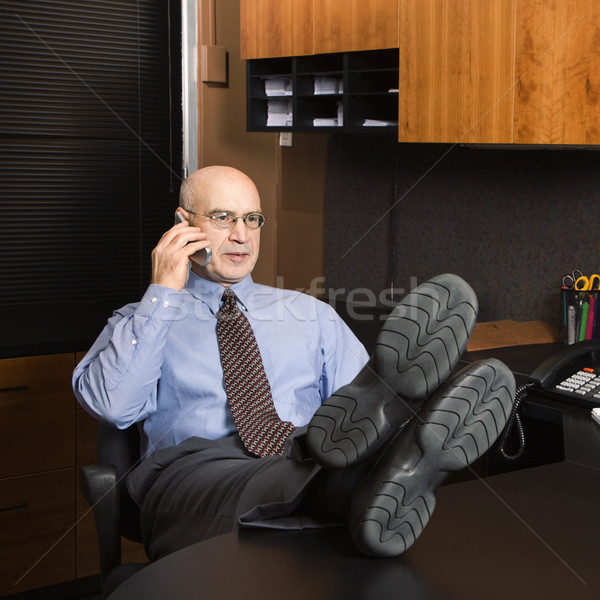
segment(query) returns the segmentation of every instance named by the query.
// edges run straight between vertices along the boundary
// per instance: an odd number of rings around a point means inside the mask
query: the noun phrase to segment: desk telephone
[[[591,409],[600,406],[600,340],[586,340],[562,348],[542,362],[529,376],[529,383],[519,388],[516,392],[512,411],[500,438],[499,449],[501,455],[507,460],[519,460],[524,453],[525,447],[524,430],[518,410],[520,404],[528,394],[536,395]],[[514,426],[519,439],[519,449],[513,454],[509,454],[506,450],[507,439]]]
[[[589,408],[600,406],[600,340],[586,340],[564,347],[541,363],[530,375],[529,380],[528,392],[561,401]]]

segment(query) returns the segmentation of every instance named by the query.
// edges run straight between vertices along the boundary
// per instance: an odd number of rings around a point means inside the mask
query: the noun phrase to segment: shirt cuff
[[[185,293],[181,292],[156,284],[151,284],[146,291],[137,308],[136,313],[141,316],[154,318],[166,321],[171,321],[183,318],[183,313],[181,309],[184,301]]]

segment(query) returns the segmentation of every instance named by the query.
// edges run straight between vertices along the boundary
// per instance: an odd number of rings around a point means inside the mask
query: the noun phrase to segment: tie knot
[[[221,300],[222,300],[221,312],[228,313],[232,311],[236,308],[236,296],[234,290],[226,289],[223,293]]]
[[[225,302],[229,302],[234,301],[236,300],[236,296],[234,291],[230,289],[226,289],[223,293],[222,297],[222,301]]]

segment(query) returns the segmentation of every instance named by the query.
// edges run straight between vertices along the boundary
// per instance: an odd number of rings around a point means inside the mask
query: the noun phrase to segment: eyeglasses
[[[223,212],[214,214],[206,215],[186,209],[190,213],[199,216],[201,216],[212,219],[213,223],[220,228],[232,228],[236,223],[238,219],[242,219],[246,226],[251,229],[258,229],[262,227],[266,221],[266,217],[260,213],[249,213],[243,216],[235,216],[231,213],[227,212]]]

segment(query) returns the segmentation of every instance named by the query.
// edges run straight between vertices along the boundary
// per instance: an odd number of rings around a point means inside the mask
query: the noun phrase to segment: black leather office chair
[[[105,598],[126,579],[148,563],[135,563],[121,564],[121,536],[141,543],[140,518],[139,509],[128,493],[125,483],[125,477],[140,459],[140,438],[137,426],[133,426],[125,430],[120,430],[103,423],[99,423],[97,433],[97,449],[99,464],[82,467],[80,486],[85,499],[92,506],[98,537],[102,588]]]

